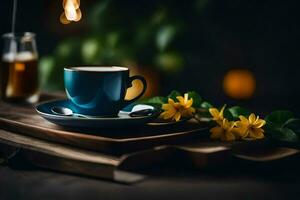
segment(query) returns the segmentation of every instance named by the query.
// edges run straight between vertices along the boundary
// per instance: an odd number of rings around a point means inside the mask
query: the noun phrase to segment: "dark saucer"
[[[56,106],[70,108],[71,102],[65,99],[66,100],[56,100],[42,103],[36,106],[36,110],[42,117],[51,122],[55,124],[63,126],[77,128],[75,127],[82,128],[100,128],[131,127],[146,124],[156,119],[160,112],[159,110],[151,106],[147,108],[152,108],[154,112],[150,115],[144,116],[132,117],[128,114],[133,110],[135,110],[136,106],[142,106],[140,105],[134,105],[132,104],[124,108],[119,112],[118,116],[112,117],[87,117],[69,116],[65,116],[54,114],[51,109]]]

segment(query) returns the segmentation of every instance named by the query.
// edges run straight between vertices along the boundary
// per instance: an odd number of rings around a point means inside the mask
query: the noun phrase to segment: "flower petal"
[[[175,116],[174,117],[175,121],[179,121],[181,117],[181,113],[180,112],[176,112]]]
[[[163,104],[162,107],[163,110],[167,110],[174,109],[174,107],[170,104]]]
[[[188,108],[181,111],[182,117],[192,117],[193,115],[194,112],[195,114],[195,109],[191,107],[192,108]]]
[[[224,141],[234,141],[236,138],[234,134],[230,131],[226,131],[226,134],[225,132],[224,137],[221,137],[221,140]]]
[[[236,135],[242,138],[247,137],[249,133],[248,128],[245,126],[241,126],[237,128],[233,128],[232,131]]]
[[[184,104],[186,104],[188,100],[188,93],[185,93],[184,96]]]
[[[210,108],[209,111],[213,118],[218,118],[219,114],[219,113],[218,109],[214,108]]]
[[[195,108],[191,107],[187,109],[190,111],[188,112],[192,113],[192,114],[196,112]]]
[[[256,139],[260,139],[264,138],[264,130],[260,128],[258,129],[254,129],[250,130],[250,132],[249,136],[252,138]]]
[[[223,121],[221,120],[215,120],[215,121],[218,125],[222,127],[223,125]]]
[[[234,125],[234,123],[230,121],[226,120],[228,119],[223,119],[222,128],[226,130],[232,129]]]
[[[168,103],[172,105],[176,104],[175,103],[173,99],[169,98],[168,99]]]
[[[176,102],[172,105],[178,110],[183,106],[178,102]]]
[[[179,102],[181,105],[185,105],[185,101],[183,97],[181,96],[177,96],[176,98]]]
[[[247,124],[246,124],[241,121],[236,121],[235,124],[237,128],[246,127],[247,127]]]
[[[248,119],[244,116],[240,115],[239,118],[241,122],[242,123],[246,125],[247,124],[248,126],[249,122]]]
[[[217,126],[215,127],[214,127],[210,129],[211,135],[210,134],[211,139],[218,139],[222,137],[220,136],[222,136],[224,131],[221,127]]]
[[[251,141],[256,139],[253,138],[246,137],[242,138],[242,140]]]
[[[176,110],[175,109],[171,109],[167,111],[164,111],[163,114],[162,112],[160,116],[164,119],[166,120],[167,119],[174,118],[172,117],[176,114]]]
[[[261,119],[258,119],[254,125],[255,128],[259,128],[263,127],[266,123],[266,121]]]
[[[187,108],[191,107],[193,104],[193,99],[191,98],[192,99],[188,100],[184,106]]]
[[[259,116],[257,114],[256,119],[253,124],[254,124],[259,120]]]
[[[167,112],[165,111],[166,112],[162,112],[159,117],[161,118],[165,118],[164,117]]]
[[[254,113],[251,113],[249,117],[249,122],[250,124],[254,124],[254,123],[256,119],[256,117]]]
[[[219,114],[223,119],[223,114],[226,107],[226,104],[224,104],[223,107],[222,107],[220,112]]]

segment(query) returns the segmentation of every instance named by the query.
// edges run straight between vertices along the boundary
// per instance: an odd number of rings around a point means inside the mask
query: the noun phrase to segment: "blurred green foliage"
[[[63,89],[63,69],[65,66],[94,64],[105,65],[128,65],[132,64],[145,67],[151,67],[155,70],[161,73],[173,74],[179,73],[185,65],[185,56],[183,48],[180,46],[182,35],[188,23],[184,20],[186,13],[179,10],[180,6],[170,0],[154,1],[143,1],[143,3],[132,1],[100,0],[102,1],[96,1],[85,10],[83,11],[86,18],[86,28],[83,34],[68,37],[68,39],[61,41],[53,52],[53,54],[41,58],[40,63],[42,88],[50,90]],[[209,0],[196,0],[189,3],[191,7],[189,15],[202,11]]]

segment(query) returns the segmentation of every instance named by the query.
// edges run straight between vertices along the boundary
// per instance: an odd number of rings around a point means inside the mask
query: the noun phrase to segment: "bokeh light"
[[[236,69],[226,72],[228,73],[224,76],[223,83],[223,87],[225,94],[232,98],[237,99],[248,99],[252,97],[255,91],[256,87],[256,80],[252,72],[248,70],[242,69]]]
[[[64,11],[61,15],[60,18],[60,22],[63,24],[68,24],[72,21],[79,22],[82,17],[82,13],[80,9],[80,0],[63,0],[63,5]]]

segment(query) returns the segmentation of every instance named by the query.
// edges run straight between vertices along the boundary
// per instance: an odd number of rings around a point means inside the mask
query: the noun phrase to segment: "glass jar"
[[[3,40],[3,52],[2,56],[0,72],[1,94],[1,99],[5,101],[13,102],[18,103],[34,103],[38,101],[39,95],[38,67],[38,55],[34,33],[24,32],[26,33],[19,34],[7,33],[2,36]]]

